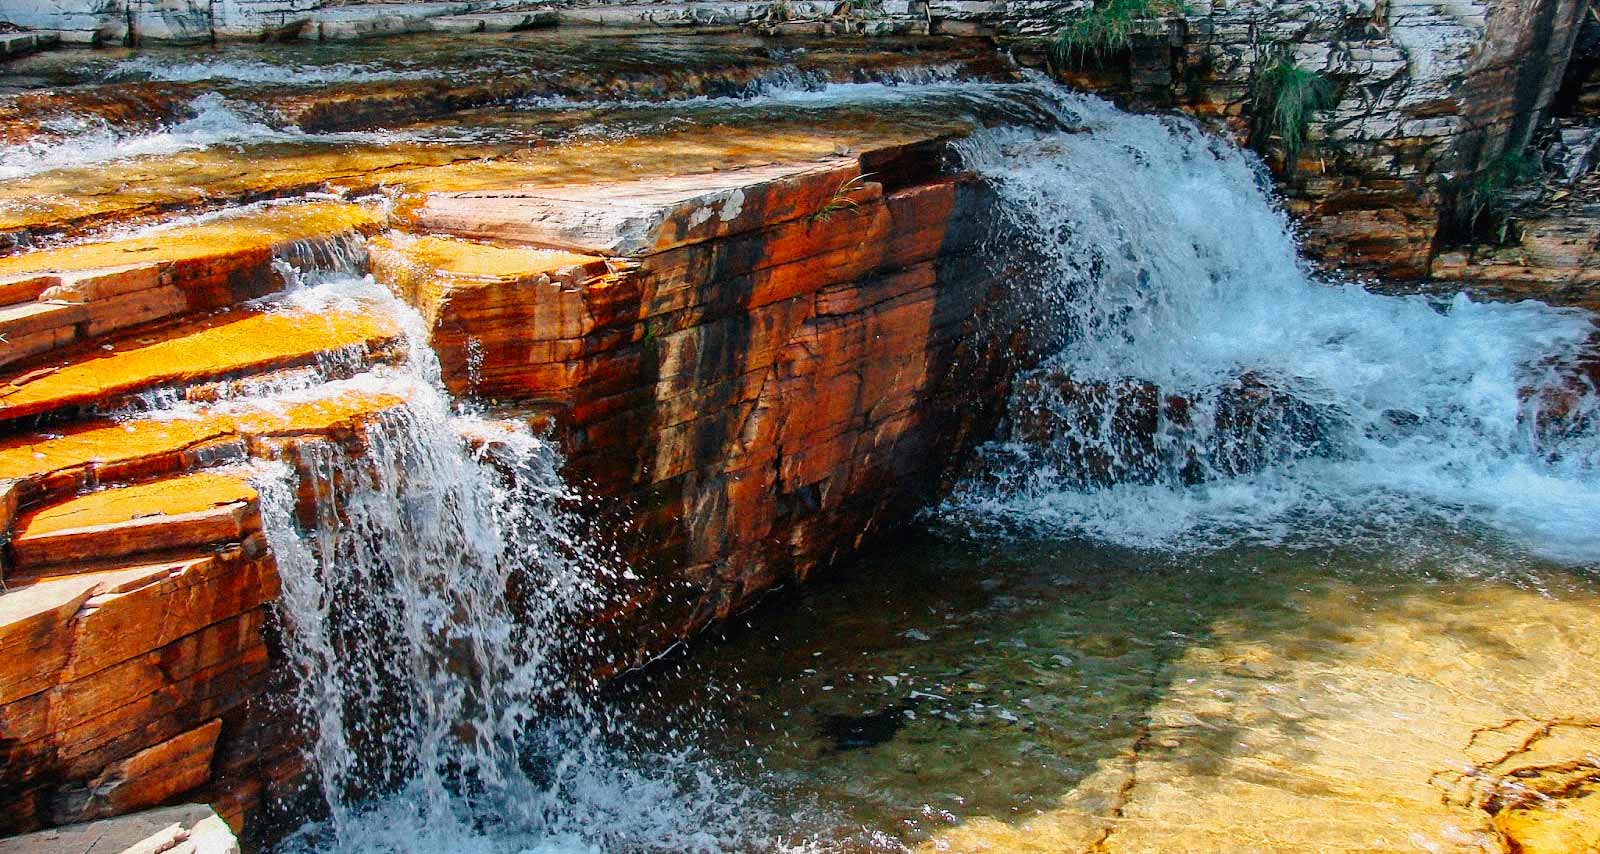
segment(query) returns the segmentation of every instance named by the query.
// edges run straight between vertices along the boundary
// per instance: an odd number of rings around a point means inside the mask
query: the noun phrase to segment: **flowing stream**
[[[1041,322],[1067,331],[1068,341],[1012,399],[1010,440],[989,446],[987,470],[957,491],[942,512],[984,526],[1086,538],[1131,547],[1194,549],[1250,542],[1312,546],[1406,533],[1417,523],[1481,529],[1543,555],[1592,565],[1600,556],[1600,439],[1596,390],[1569,363],[1596,331],[1591,315],[1530,302],[1507,304],[1380,295],[1316,276],[1300,258],[1288,219],[1273,202],[1258,161],[1180,119],[1128,115],[1097,99],[1051,92],[1067,131],[1009,127],[989,129],[961,143],[965,162],[997,186],[1015,234],[1025,235],[1032,271],[1047,298]],[[1559,424],[1549,424],[1542,409],[1558,399],[1569,409]]]
[[[1135,116],[1043,83],[959,83],[935,67],[858,85],[778,74],[747,91],[668,104],[532,99],[510,109],[517,120],[574,110],[603,127],[863,111],[974,116],[979,126],[956,153],[998,191],[1003,217],[987,250],[1035,290],[1039,331],[1064,343],[1017,384],[1005,427],[905,549],[867,559],[854,578],[757,613],[679,666],[601,691],[588,676],[594,620],[629,569],[586,536],[579,494],[561,480],[559,453],[541,437],[450,401],[415,315],[351,265],[305,257],[280,308],[309,313],[349,303],[392,316],[408,330],[407,357],[396,366],[335,365],[240,393],[242,405],[274,405],[350,389],[403,394],[406,403],[366,429],[356,455],[331,444],[306,446],[297,465],[258,466],[266,528],[284,583],[282,614],[325,813],[282,843],[283,852],[696,852],[798,850],[1163,850],[1160,833],[1190,825],[1194,842],[1268,833],[1344,808],[1350,821],[1288,831],[1277,850],[1345,849],[1467,851],[1489,838],[1481,812],[1443,810],[1430,772],[1470,766],[1461,743],[1479,719],[1552,719],[1593,706],[1600,505],[1600,401],[1570,362],[1596,331],[1590,315],[1538,305],[1384,296],[1312,272],[1257,160],[1176,117]],[[47,145],[0,149],[0,178],[190,149],[274,142],[337,147],[418,138],[391,134],[308,134],[275,125],[215,93],[199,96],[192,118],[132,136],[98,125],[64,125]],[[130,59],[117,75],[279,81],[279,69],[254,62],[166,67]],[[341,80],[406,80],[423,71],[362,64]],[[1354,807],[1366,785],[1388,786],[1383,805]],[[489,116],[481,133],[512,133]]]

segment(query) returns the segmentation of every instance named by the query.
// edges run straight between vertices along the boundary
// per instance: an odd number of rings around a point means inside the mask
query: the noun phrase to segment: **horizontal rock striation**
[[[363,424],[402,403],[390,395],[344,395],[265,409],[207,405],[227,383],[335,358],[354,364],[393,359],[398,332],[384,317],[336,312],[310,317],[245,305],[285,285],[274,259],[335,251],[378,223],[368,208],[316,202],[0,259],[0,318],[7,346],[0,367],[0,517],[7,543],[0,564],[0,769],[0,832],[90,821],[152,807],[204,788],[224,816],[237,824],[271,778],[269,765],[295,752],[292,740],[265,751],[254,734],[276,722],[260,705],[275,666],[267,629],[280,584],[261,530],[258,496],[234,464],[253,458],[295,460],[295,449],[307,441],[346,443],[356,450]],[[150,394],[186,397],[197,405],[186,418],[97,414]]]
[[[966,177],[941,175],[927,145],[824,161],[592,187],[512,188],[430,196],[410,214],[409,229],[461,237],[397,237],[373,245],[373,273],[421,307],[451,391],[542,410],[556,425],[567,451],[569,476],[606,501],[627,553],[649,573],[627,622],[631,661],[748,605],[774,586],[799,580],[909,519],[933,494],[950,461],[989,430],[1005,397],[1007,374],[1023,342],[984,337],[985,324],[1006,325],[1005,281],[974,256],[988,223],[986,190]],[[903,176],[897,185],[873,180],[889,173]]]
[[[560,164],[498,164],[466,181],[401,185],[387,207],[327,201],[275,204],[13,252],[0,260],[0,321],[12,349],[0,352],[0,584],[0,833],[79,824],[183,800],[206,800],[233,825],[266,832],[261,804],[295,799],[307,776],[297,717],[283,712],[294,680],[278,647],[278,567],[262,532],[261,500],[243,463],[269,459],[302,466],[310,446],[331,443],[359,458],[371,425],[406,402],[398,395],[333,390],[292,403],[253,404],[250,390],[311,370],[335,378],[409,357],[403,324],[383,310],[262,305],[292,280],[283,261],[372,274],[417,310],[448,391],[498,416],[546,424],[566,449],[566,477],[598,502],[593,512],[637,576],[620,609],[599,615],[614,640],[593,665],[603,675],[635,664],[780,585],[801,580],[910,519],[1000,415],[1011,369],[1031,351],[1026,336],[989,334],[1019,326],[1009,279],[983,258],[982,239],[993,235],[987,188],[949,167],[947,137],[900,132],[852,152],[815,130],[757,136],[714,168],[609,181],[551,181]],[[146,413],[140,401],[183,401],[184,417]],[[322,496],[300,495],[302,515]]]

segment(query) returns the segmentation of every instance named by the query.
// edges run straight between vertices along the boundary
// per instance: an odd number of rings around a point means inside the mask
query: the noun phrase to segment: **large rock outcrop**
[[[374,244],[373,273],[421,306],[451,390],[516,405],[538,404],[553,418],[567,448],[569,477],[611,503],[606,512],[623,522],[625,552],[650,572],[648,586],[633,598],[651,617],[631,620],[630,644],[640,657],[750,603],[763,593],[855,551],[873,536],[903,523],[932,496],[951,459],[992,427],[1019,342],[978,335],[985,321],[1005,327],[1006,289],[974,254],[988,224],[986,190],[968,178],[940,174],[933,144],[823,161],[591,187],[514,188],[431,195],[409,215],[411,229],[463,237],[393,237]],[[504,243],[559,247],[559,251],[523,249]]]
[[[205,799],[238,828],[265,802],[290,797],[307,773],[297,723],[283,708],[292,679],[276,638],[277,564],[262,531],[261,499],[242,464],[267,459],[300,466],[307,443],[333,443],[359,457],[368,425],[405,402],[395,395],[332,391],[291,404],[253,405],[248,390],[314,370],[333,377],[408,358],[401,325],[380,311],[259,304],[288,283],[284,261],[367,269],[418,309],[452,395],[479,400],[495,414],[550,424],[567,449],[566,477],[602,502],[597,511],[638,577],[610,622],[621,653],[594,665],[606,672],[630,665],[787,583],[849,554],[910,518],[998,416],[1022,338],[981,334],[1012,327],[1009,280],[983,262],[978,243],[991,226],[987,190],[945,163],[946,139],[901,131],[852,153],[803,134],[736,154],[765,164],[587,183],[552,182],[553,168],[478,172],[465,189],[402,188],[387,205],[319,201],[262,206],[146,231],[15,252],[0,260],[0,321],[13,349],[0,364],[0,520],[7,537],[0,598],[1,832],[98,820],[183,799]],[[138,401],[186,400],[184,416],[145,412]]]

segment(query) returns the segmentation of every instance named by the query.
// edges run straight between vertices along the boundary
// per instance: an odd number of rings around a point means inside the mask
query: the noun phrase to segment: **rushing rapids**
[[[1299,258],[1290,224],[1271,199],[1260,168],[1248,156],[1182,120],[1128,115],[1092,98],[1051,93],[1071,131],[994,128],[961,143],[964,163],[994,181],[1016,233],[1026,235],[1032,274],[1048,296],[1048,309],[1038,322],[1065,328],[1070,341],[1015,393],[1011,406],[1013,440],[988,447],[984,473],[957,490],[945,511],[977,521],[1139,547],[1184,549],[1244,542],[1323,544],[1403,532],[1413,523],[1489,528],[1532,551],[1588,564],[1600,557],[1593,520],[1600,511],[1600,458],[1593,427],[1600,404],[1592,379],[1568,364],[1596,332],[1589,313],[1543,306],[1384,296],[1317,275]],[[1561,398],[1558,424],[1542,408]]]
[[[1135,116],[1042,82],[966,81],[960,66],[910,64],[847,84],[814,69],[783,66],[698,89],[673,102],[529,89],[466,122],[386,130],[303,129],[224,84],[401,83],[435,75],[402,63],[294,73],[258,60],[163,66],[134,59],[112,67],[121,77],[216,87],[182,94],[173,122],[129,129],[91,118],[59,119],[33,142],[0,149],[0,176],[48,181],[60,170],[164,169],[165,157],[382,153],[399,144],[479,168],[532,147],[645,140],[687,124],[710,140],[726,125],[778,128],[878,120],[969,132],[944,158],[999,200],[976,253],[1026,295],[1030,341],[1053,350],[1039,362],[1022,346],[1004,424],[929,523],[975,536],[872,559],[924,590],[873,580],[851,588],[860,638],[831,637],[806,614],[851,620],[823,594],[774,629],[774,652],[759,621],[704,665],[636,676],[609,693],[594,681],[607,633],[640,578],[594,524],[553,440],[469,394],[485,376],[483,340],[467,336],[464,377],[449,378],[428,320],[369,277],[360,225],[329,244],[297,242],[277,253],[287,290],[249,305],[314,327],[321,316],[378,318],[385,345],[327,350],[308,365],[209,388],[199,408],[173,387],[140,394],[118,417],[176,421],[277,410],[348,394],[400,398],[340,441],[314,439],[245,465],[283,590],[275,605],[316,790],[278,817],[299,827],[274,846],[283,852],[469,852],[867,850],[1148,850],[1164,828],[1205,815],[1195,848],[1349,802],[1364,781],[1328,743],[1350,744],[1391,717],[1411,719],[1431,748],[1391,740],[1395,816],[1377,811],[1284,840],[1283,850],[1327,850],[1388,817],[1424,850],[1486,850],[1492,824],[1528,805],[1481,782],[1496,774],[1555,790],[1545,766],[1471,753],[1480,729],[1506,723],[1527,746],[1593,713],[1591,654],[1564,629],[1505,642],[1532,647],[1514,667],[1463,669],[1428,683],[1425,663],[1460,651],[1418,615],[1443,614],[1460,625],[1470,663],[1495,651],[1493,608],[1524,625],[1576,623],[1598,598],[1586,573],[1600,557],[1600,401],[1577,357],[1595,334],[1590,315],[1542,306],[1382,296],[1318,275],[1303,261],[1257,161],[1182,118]],[[740,371],[746,354],[723,342],[658,351],[662,323],[639,331],[640,349],[683,374],[647,378],[670,392],[688,369]],[[861,165],[790,226],[809,235],[883,200],[849,195]],[[885,275],[855,292],[804,293],[804,301],[895,305],[916,287]],[[616,292],[620,274],[593,256],[580,259],[603,272],[576,284],[520,269],[539,288]],[[1230,796],[1266,818],[1228,816],[1206,797],[1212,761]],[[829,498],[826,479],[785,499],[779,519],[817,510]],[[980,196],[892,175],[873,191],[885,197],[932,187],[959,200]],[[737,222],[742,202],[692,209],[687,223]],[[1367,619],[1402,653],[1342,634]],[[780,481],[806,457],[781,443],[770,468]],[[1422,684],[1434,706],[1464,706],[1432,717],[1400,696]],[[1499,700],[1539,680],[1549,695],[1520,705]],[[886,620],[858,605],[879,600],[910,603]],[[409,235],[372,249],[402,257],[419,243]],[[989,316],[962,334],[1006,336]],[[1452,771],[1448,804],[1428,786]],[[894,363],[887,389],[921,367]],[[920,265],[955,267],[941,247]],[[887,338],[889,321],[859,337]]]

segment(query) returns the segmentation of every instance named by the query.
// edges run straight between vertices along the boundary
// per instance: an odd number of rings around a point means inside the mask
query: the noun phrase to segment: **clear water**
[[[1349,547],[1312,551],[1240,546],[1194,554],[1163,554],[1079,541],[969,539],[941,528],[894,543],[835,577],[739,620],[693,650],[682,664],[632,689],[655,705],[700,707],[710,721],[700,742],[736,778],[759,780],[766,799],[801,834],[834,851],[1151,852],[1501,851],[1482,800],[1500,783],[1473,742],[1476,731],[1518,720],[1589,719],[1600,707],[1600,653],[1590,641],[1600,600],[1600,576],[1500,551],[1478,539],[1451,538],[1455,557]],[[1559,760],[1592,764],[1600,740],[1591,735]],[[1466,795],[1448,785],[1472,772]],[[1418,530],[1417,538],[1451,537],[1446,531]]]
[[[351,269],[317,271],[278,306],[308,314],[349,302],[408,323],[413,344],[404,365],[363,371],[341,364],[244,392],[239,406],[270,406],[349,389],[404,391],[408,405],[368,429],[362,455],[319,446],[306,451],[305,482],[285,465],[259,468],[268,532],[282,572],[289,643],[326,814],[283,843],[285,852],[467,852],[871,850],[1230,850],[1204,841],[1288,835],[1267,850],[1468,850],[1488,835],[1482,809],[1441,807],[1434,775],[1473,767],[1471,731],[1507,719],[1600,719],[1593,643],[1600,506],[1594,389],[1578,390],[1587,428],[1540,430],[1538,389],[1564,389],[1560,363],[1594,333],[1590,316],[1542,307],[1377,296],[1312,274],[1251,158],[1176,118],[1137,117],[1042,84],[951,84],[935,71],[928,78],[845,85],[778,79],[748,93],[663,107],[636,103],[527,103],[473,120],[493,132],[576,111],[607,133],[631,123],[748,121],[901,109],[971,116],[980,129],[959,146],[963,160],[997,187],[1009,220],[988,252],[1012,256],[1039,298],[1038,328],[1064,342],[1012,402],[1011,423],[920,535],[848,570],[854,579],[761,612],[678,667],[599,692],[581,665],[589,622],[627,568],[592,546],[552,446],[447,400],[413,315]],[[62,128],[56,147],[0,151],[0,176],[293,137],[293,144],[388,144],[398,135],[299,135],[212,92],[189,121],[134,138],[104,127]],[[1147,443],[1134,448],[1117,435],[1123,388],[1185,401],[1186,418],[1159,417]],[[186,81],[267,80],[276,70],[214,64],[161,72]],[[1241,420],[1228,413],[1228,395],[1246,380],[1281,404]],[[1109,393],[1075,398],[1047,391],[1062,376]],[[414,71],[361,65],[340,81],[363,75]],[[1030,418],[1059,428],[1020,438]],[[297,516],[294,497],[308,493],[314,513]],[[161,75],[128,63],[119,74]]]

